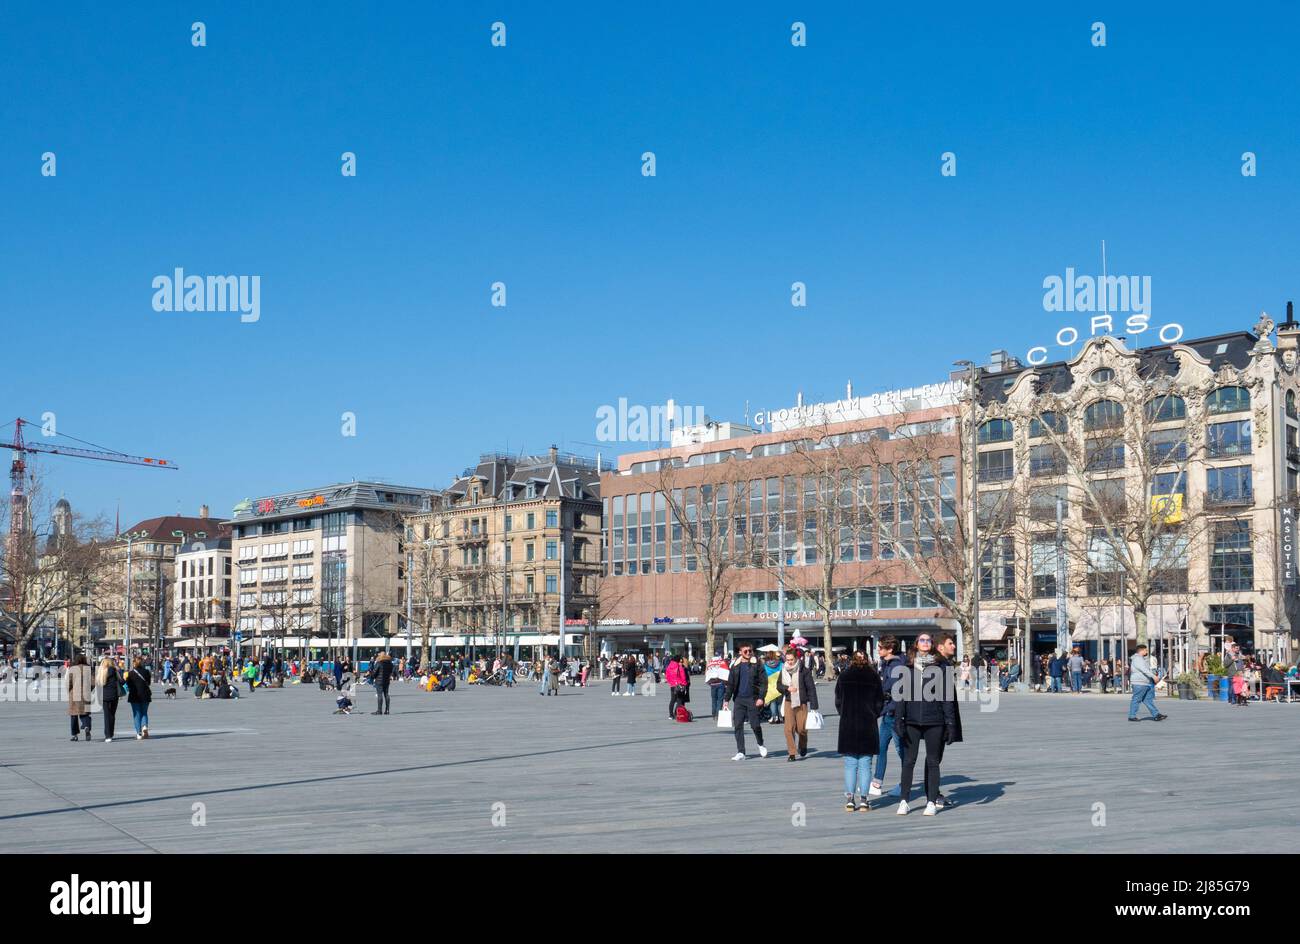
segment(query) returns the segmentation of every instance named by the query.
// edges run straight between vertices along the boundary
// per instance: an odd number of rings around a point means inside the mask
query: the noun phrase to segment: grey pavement
[[[543,699],[531,683],[508,689],[460,686],[455,693],[427,693],[396,683],[391,716],[372,717],[374,694],[366,687],[353,716],[333,715],[334,695],[305,685],[264,691],[233,701],[157,698],[151,709],[151,740],[135,741],[125,700],[120,707],[115,742],[102,744],[102,720],[95,714],[93,742],[70,743],[65,704],[0,701],[0,852],[611,852],[732,851],[763,833],[798,851],[1289,852],[1300,848],[1296,754],[1300,704],[1235,706],[1161,699],[1167,722],[1126,722],[1127,697],[1094,695],[1004,695],[993,712],[963,705],[965,741],[947,749],[942,787],[953,806],[933,818],[894,815],[895,804],[881,798],[870,813],[845,813],[829,685],[819,686],[828,726],[811,734],[812,753],[800,763],[786,763],[780,727],[765,728],[770,757],[760,761],[748,731],[749,760],[733,763],[734,740],[708,719],[708,691],[700,681],[692,689],[693,724],[668,721],[666,687],[656,697],[612,697],[603,682]],[[898,758],[890,757],[886,787],[898,782]]]

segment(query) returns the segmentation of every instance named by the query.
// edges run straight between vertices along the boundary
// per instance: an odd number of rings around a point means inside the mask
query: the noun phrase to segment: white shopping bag
[[[820,712],[814,709],[810,709],[807,715],[806,722],[806,730],[821,730],[824,726],[824,717]]]
[[[730,728],[733,726],[732,711],[730,708],[720,708],[718,715],[717,726],[721,728]]]

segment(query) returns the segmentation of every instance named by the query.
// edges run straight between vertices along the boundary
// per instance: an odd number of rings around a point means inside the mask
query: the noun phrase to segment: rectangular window
[[[1210,468],[1206,470],[1207,479],[1206,504],[1220,506],[1248,505],[1253,503],[1252,471],[1250,466],[1231,466],[1220,468]]]
[[[257,582],[257,573],[256,569],[250,568],[241,568],[239,574],[239,584],[244,585],[253,584]]]
[[[549,540],[545,542],[545,550],[546,560],[550,561],[557,560],[557,542],[553,540]]]
[[[1006,481],[1010,480],[1014,474],[1014,449],[1003,449],[999,450],[979,452],[977,462],[977,478],[980,483],[988,483]]]
[[[1061,450],[1054,444],[1030,446],[1029,465],[1030,477],[1038,477],[1059,475],[1064,473],[1066,465],[1064,455]]]
[[[532,542],[525,544],[526,555],[525,560],[527,561],[531,561],[535,560],[535,546]]]
[[[1147,436],[1148,460],[1153,466],[1171,462],[1184,462],[1187,458],[1187,441],[1185,428],[1153,430]]]
[[[1126,514],[1127,504],[1123,479],[1100,479],[1090,481],[1084,486],[1083,507],[1083,515],[1085,520],[1093,522],[1112,521]]]
[[[1214,592],[1247,591],[1253,589],[1253,558],[1250,525],[1246,519],[1214,522],[1214,542],[1210,565],[1210,590]]]
[[[1173,528],[1166,532],[1156,535],[1152,542],[1150,554],[1150,566],[1151,586],[1156,593],[1185,593],[1188,588],[1189,539],[1181,529]]]
[[[1062,519],[1067,518],[1069,513],[1068,494],[1068,487],[1064,484],[1054,486],[1034,489],[1030,492],[1029,509],[1031,519],[1037,521],[1055,521],[1057,513],[1057,498],[1061,498],[1062,506]]]
[[[1252,451],[1252,425],[1250,419],[1209,424],[1207,428],[1206,450],[1208,458],[1226,458],[1250,455]]]
[[[1124,552],[1122,535],[1118,532],[1109,533],[1103,528],[1092,528],[1089,535],[1088,560],[1088,596],[1113,597],[1118,595],[1122,590]]]
[[[504,546],[504,563],[512,563],[512,544],[508,542]]]
[[[1057,567],[1058,557],[1055,534],[1037,534],[1033,536],[1031,552],[1032,556],[1033,594],[1035,598],[1055,598],[1057,594]]]
[[[1013,599],[1015,590],[1015,573],[1014,538],[1008,537],[993,542],[984,550],[980,578],[980,599],[999,600]]]
[[[1125,463],[1125,451],[1123,443],[1107,440],[1089,440],[1085,446],[1085,470],[1089,472],[1122,469]]]
[[[530,512],[526,514],[526,528],[530,531],[535,529],[535,513]]]
[[[558,510],[547,510],[545,514],[546,526],[548,528],[553,528],[558,527]]]
[[[546,593],[551,594],[557,593],[557,575],[553,574],[547,574],[545,578]]]
[[[295,581],[302,580],[311,580],[314,576],[314,565],[308,563],[306,564],[294,564],[292,570],[292,576]]]
[[[534,575],[526,575],[526,592],[532,595],[535,591],[535,582]]]
[[[310,554],[314,552],[314,541],[309,539],[307,540],[295,540],[293,543],[293,553],[295,556]]]

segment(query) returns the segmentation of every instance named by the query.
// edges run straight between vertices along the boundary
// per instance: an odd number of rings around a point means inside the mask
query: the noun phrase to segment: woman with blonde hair
[[[115,728],[115,717],[123,685],[120,669],[112,657],[106,655],[98,666],[96,677],[96,684],[99,690],[104,714],[104,742],[109,744],[113,739]]]

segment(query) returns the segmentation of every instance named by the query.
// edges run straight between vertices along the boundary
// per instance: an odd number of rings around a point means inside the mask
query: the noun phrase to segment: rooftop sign
[[[768,424],[773,432],[812,426],[874,418],[908,411],[957,405],[966,388],[966,380],[950,380],[944,382],[859,396],[851,396],[840,400],[810,404],[799,403],[790,408],[756,412],[753,418],[758,425]]]

